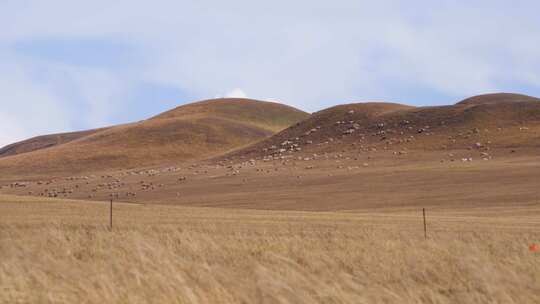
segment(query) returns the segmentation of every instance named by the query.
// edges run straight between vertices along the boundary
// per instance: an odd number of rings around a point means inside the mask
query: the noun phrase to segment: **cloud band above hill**
[[[251,98],[279,100],[311,112],[337,103],[375,99],[417,104],[436,104],[452,102],[467,96],[493,91],[517,91],[531,95],[540,95],[540,22],[536,15],[540,5],[535,1],[392,1],[333,1],[331,7],[327,1],[277,1],[262,3],[251,1],[160,1],[146,2],[97,0],[90,2],[52,0],[48,1],[3,1],[0,7],[0,68],[1,131],[0,145],[38,134],[95,127],[145,118],[180,103],[234,92],[239,97],[248,92]]]

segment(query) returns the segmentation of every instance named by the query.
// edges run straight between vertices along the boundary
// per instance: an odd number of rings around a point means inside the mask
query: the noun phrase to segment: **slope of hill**
[[[82,131],[77,132],[63,133],[39,136],[35,137],[19,142],[14,143],[4,147],[0,149],[0,158],[34,151],[48,148],[67,143],[72,141],[92,134],[103,130],[105,129],[96,129],[92,130]]]
[[[216,99],[182,106],[146,121],[113,127],[88,134],[74,140],[48,148],[0,159],[0,169],[5,176],[20,176],[58,174],[73,174],[97,170],[129,168],[168,163],[175,163],[204,158],[218,154],[255,142],[271,135],[277,131],[285,128],[310,115],[282,104],[244,99]]]
[[[540,101],[540,99],[533,97],[521,94],[507,93],[497,93],[493,94],[486,94],[474,96],[461,101],[456,104],[461,105],[467,105],[471,106],[483,104],[490,104],[511,103],[515,103],[535,101]]]
[[[224,99],[206,100],[178,107],[172,110],[163,113],[152,118],[154,120],[193,116],[208,116],[225,117],[232,120],[245,122],[273,132],[278,132],[291,125],[291,122],[298,122],[308,117],[305,112],[299,110],[292,107],[281,104],[270,102],[259,102],[255,103],[248,99],[236,98],[228,98]]]
[[[241,156],[246,157],[280,157],[302,152],[314,153],[346,150],[371,151],[382,150],[404,151],[408,149],[440,150],[455,149],[468,149],[472,147],[487,149],[491,147],[540,147],[540,99],[528,96],[515,94],[488,94],[473,97],[450,106],[416,107],[390,103],[361,103],[336,106],[313,114],[311,117],[281,132],[266,140],[227,155],[227,157]]]

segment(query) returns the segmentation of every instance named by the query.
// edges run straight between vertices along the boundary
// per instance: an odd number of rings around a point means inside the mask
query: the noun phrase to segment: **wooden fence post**
[[[113,226],[113,201],[114,200],[110,199],[110,224],[109,222],[110,226],[110,230],[112,230]]]
[[[424,230],[424,234],[426,240],[427,238],[427,230],[426,217],[425,208],[423,208],[423,216]]]

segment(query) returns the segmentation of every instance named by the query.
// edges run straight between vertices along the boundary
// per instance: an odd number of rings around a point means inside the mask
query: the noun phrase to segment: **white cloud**
[[[236,88],[226,94],[225,95],[226,98],[247,98],[247,97],[246,93],[242,90],[238,88]]]
[[[64,104],[54,95],[46,84],[40,84],[33,79],[24,66],[8,62],[0,61],[0,100],[0,145],[5,145],[14,141],[24,139],[25,137],[38,135],[44,132],[59,132],[63,130],[69,129],[69,115],[65,112]],[[7,54],[2,54],[4,58],[8,56]]]
[[[114,102],[121,99],[123,87],[114,76],[106,71],[33,61],[29,61],[7,52],[0,52],[0,127],[0,147],[16,141],[39,135],[72,131],[79,129],[103,126],[109,123],[108,118],[110,114],[124,105],[120,102]]]
[[[417,100],[403,100],[404,91],[409,88],[434,92],[433,98],[449,99],[491,91],[507,90],[516,84],[540,89],[540,22],[535,14],[540,8],[538,1],[425,1],[365,1],[355,0],[333,1],[278,1],[264,2],[243,0],[229,1],[186,1],[158,0],[151,2],[122,0],[106,1],[35,0],[31,1],[2,1],[0,8],[0,66],[12,63],[9,71],[24,69],[18,77],[0,77],[0,87],[9,89],[0,93],[0,116],[11,118],[12,139],[76,126],[95,127],[111,123],[112,114],[127,106],[124,99],[128,91],[140,81],[182,88],[192,96],[202,99],[218,95],[246,96],[262,99],[267,96],[309,111],[315,111],[332,104],[371,99],[384,99],[412,103]],[[130,68],[70,66],[34,61],[2,53],[18,42],[50,38],[73,39],[105,39],[128,42],[142,55],[130,63]],[[20,108],[55,109],[57,122],[49,126]],[[42,78],[33,77],[37,70],[44,71]],[[70,117],[80,117],[80,122],[74,121]]]

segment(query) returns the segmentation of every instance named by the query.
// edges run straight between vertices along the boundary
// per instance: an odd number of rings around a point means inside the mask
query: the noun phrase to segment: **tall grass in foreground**
[[[171,225],[120,227],[110,232],[103,226],[60,224],[27,225],[21,224],[4,224],[0,226],[0,303],[334,303],[540,303],[540,256],[527,250],[527,244],[538,235],[509,232],[488,233],[439,232],[425,242],[423,234],[399,229],[364,228],[360,226],[338,229],[329,225],[295,224],[236,225],[233,221],[200,225],[194,223]]]

